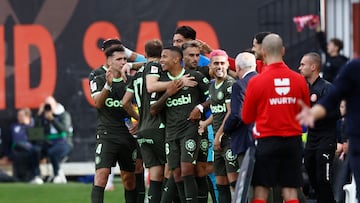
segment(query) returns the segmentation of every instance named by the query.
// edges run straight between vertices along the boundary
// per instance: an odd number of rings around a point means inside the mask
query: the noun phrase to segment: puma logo
[[[189,154],[193,159],[194,153],[193,151],[193,153],[189,152],[186,153]]]
[[[328,161],[329,159],[330,154],[322,154]]]

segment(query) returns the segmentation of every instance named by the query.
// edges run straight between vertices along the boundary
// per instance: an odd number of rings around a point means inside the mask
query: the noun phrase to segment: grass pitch
[[[36,185],[24,183],[4,183],[0,184],[0,203],[87,203],[91,202],[90,197],[92,185],[91,184],[75,183],[70,182],[66,184],[56,184],[46,183],[42,185]],[[105,203],[125,202],[124,197],[123,185],[119,183],[115,185],[115,190],[110,192],[108,191],[105,192]]]

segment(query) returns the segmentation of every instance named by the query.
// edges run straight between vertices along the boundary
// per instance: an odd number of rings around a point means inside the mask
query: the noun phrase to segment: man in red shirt
[[[285,203],[298,203],[297,190],[301,185],[302,180],[301,171],[302,146],[301,135],[302,131],[301,127],[295,118],[296,114],[301,110],[297,103],[299,99],[306,101],[309,105],[309,92],[307,84],[304,78],[299,74],[291,70],[283,61],[284,49],[282,40],[278,34],[269,34],[263,39],[261,51],[263,57],[264,63],[268,65],[262,73],[250,80],[245,95],[242,113],[243,122],[247,124],[254,122],[253,135],[256,140],[256,151],[255,156],[256,160],[252,184],[255,187],[253,203],[265,203],[269,193],[269,188],[278,186],[282,188],[282,192]]]

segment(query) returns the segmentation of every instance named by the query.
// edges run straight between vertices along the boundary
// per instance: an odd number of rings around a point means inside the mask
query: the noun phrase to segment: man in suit
[[[232,89],[231,101],[230,105],[231,107],[231,111],[230,115],[226,121],[224,127],[224,132],[231,134],[231,142],[230,144],[231,148],[235,154],[240,155],[239,161],[239,165],[241,165],[243,155],[245,154],[246,150],[252,143],[252,139],[250,135],[250,130],[249,125],[245,125],[242,121],[241,116],[241,112],[245,91],[248,82],[253,76],[257,75],[256,70],[256,59],[254,54],[247,52],[243,52],[238,54],[235,60],[236,69],[236,73],[238,77],[237,81],[233,84]]]

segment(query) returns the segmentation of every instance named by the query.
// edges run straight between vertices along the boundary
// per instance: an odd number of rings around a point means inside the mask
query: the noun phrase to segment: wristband
[[[104,88],[105,89],[109,91],[111,91],[112,87],[107,83],[105,83]]]
[[[198,104],[196,107],[200,110],[201,113],[203,113],[204,108],[202,104]]]

